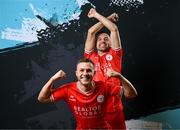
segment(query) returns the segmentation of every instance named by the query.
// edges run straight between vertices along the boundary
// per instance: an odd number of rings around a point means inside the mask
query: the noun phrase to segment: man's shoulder
[[[97,51],[94,50],[90,52],[84,52],[84,57],[88,58],[92,60],[93,58],[98,57]]]
[[[62,87],[70,88],[76,86],[76,82],[72,82],[64,84],[63,83]]]
[[[121,51],[124,50],[120,47],[116,48],[112,48],[112,46],[109,50],[109,52],[112,51],[119,52],[117,51]]]
[[[122,56],[123,52],[122,48],[117,49],[111,48],[110,48],[108,52],[107,51],[106,55],[110,54],[111,55],[118,56],[116,55],[121,56]]]
[[[90,50],[86,50],[85,48],[84,52],[85,54],[89,54],[96,53],[96,50],[94,48]]]

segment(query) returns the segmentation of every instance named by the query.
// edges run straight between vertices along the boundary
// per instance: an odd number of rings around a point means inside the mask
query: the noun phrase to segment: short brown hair
[[[92,64],[94,67],[94,65],[93,61],[87,58],[83,58],[85,57],[81,58],[80,58],[77,63],[76,66],[80,63],[84,62],[88,63],[88,62]]]
[[[95,34],[96,38],[97,41],[98,36],[103,33],[105,33],[109,35],[110,37],[110,31],[108,29],[104,28],[102,29]]]

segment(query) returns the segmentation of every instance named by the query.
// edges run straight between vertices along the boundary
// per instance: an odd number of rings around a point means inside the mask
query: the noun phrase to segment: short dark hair
[[[104,28],[102,29],[96,33],[96,42],[98,37],[98,36],[103,33],[105,33],[109,35],[110,37],[110,31],[106,28]]]
[[[80,63],[84,62],[89,63],[90,63],[94,66],[95,66],[92,60],[91,60],[87,58],[83,58],[85,57],[81,58],[80,58],[77,63],[76,66]]]

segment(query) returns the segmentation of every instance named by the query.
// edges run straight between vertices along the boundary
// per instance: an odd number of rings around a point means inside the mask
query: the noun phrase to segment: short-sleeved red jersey
[[[102,81],[108,83],[110,83],[114,85],[119,85],[120,87],[120,81],[119,79],[115,77],[111,77],[109,78],[106,74],[106,73],[108,69],[112,69],[116,71],[121,73],[122,65],[122,53],[123,53],[122,49],[118,49],[114,50],[115,49],[110,48],[110,50],[105,54],[101,56],[97,55],[99,54],[94,50],[93,50],[89,52],[85,51],[84,53],[84,57],[91,59],[94,62],[95,66],[95,70],[96,72],[94,77],[93,80],[98,81]],[[119,93],[118,91],[117,96],[109,98],[109,102],[107,108],[107,112],[114,112],[118,110],[122,110],[123,108],[121,101],[119,98],[120,91]]]
[[[106,84],[102,82],[95,82],[95,87],[93,91],[91,93],[87,94],[82,93],[77,86],[77,82],[71,82],[73,83],[66,84],[52,91],[51,96],[51,97],[53,101],[57,101],[61,99],[64,99],[68,104],[76,119],[77,125],[77,129],[111,129],[111,127],[107,121],[105,121],[103,117],[105,112],[105,108],[107,98],[117,93],[118,89],[114,89],[115,87],[109,84]]]
[[[84,53],[84,57],[91,59],[94,62],[95,66],[95,71],[96,71],[95,75],[93,79],[96,81],[103,81],[114,82],[118,83],[120,82],[119,79],[118,79],[114,77],[108,78],[106,75],[106,73],[108,69],[112,69],[116,71],[121,73],[122,65],[121,66],[122,62],[122,49],[119,49],[115,50],[111,48],[110,49],[106,54],[105,54],[101,56],[99,56],[97,52],[94,51],[96,50],[93,50],[89,52],[85,51]]]

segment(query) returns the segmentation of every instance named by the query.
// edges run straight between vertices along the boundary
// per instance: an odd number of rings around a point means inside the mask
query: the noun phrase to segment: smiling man
[[[68,104],[72,112],[73,113],[77,123],[77,128],[75,129],[112,129],[111,125],[104,119],[104,115],[106,110],[107,100],[110,97],[115,94],[117,94],[118,88],[120,89],[120,86],[115,86],[111,84],[107,84],[101,81],[97,82],[93,81],[93,77],[95,73],[94,68],[94,63],[90,60],[85,58],[78,60],[76,71],[76,76],[78,81],[62,85],[55,89],[52,88],[53,84],[58,80],[64,77],[65,77],[65,73],[61,70],[57,72],[54,76],[52,76],[49,80],[43,87],[39,94],[38,99],[40,102],[45,103],[51,103],[61,100],[65,100]],[[124,81],[125,84],[122,86],[126,88],[125,89],[129,95],[133,95],[136,94],[136,91],[132,84],[127,81],[123,76],[116,72],[112,71],[108,71],[107,75],[112,76],[110,75],[114,75],[116,76],[120,79]]]
[[[113,70],[118,72],[121,73],[122,65],[122,53],[123,53],[120,36],[118,28],[114,22],[117,22],[119,17],[116,13],[111,14],[108,18],[106,18],[99,13],[94,9],[93,8],[89,10],[88,17],[90,18],[94,18],[98,20],[99,22],[92,26],[88,31],[87,38],[85,44],[84,55],[85,57],[90,59],[94,62],[95,66],[95,70],[96,72],[94,78],[95,81],[102,81],[106,83],[109,83],[120,86],[121,84],[120,80],[116,77],[114,76],[108,77],[107,75],[108,69]],[[107,111],[106,115],[106,119],[111,125],[113,129],[120,129],[118,130],[126,129],[123,110],[123,105],[119,96],[113,96],[108,99]],[[110,34],[100,30],[104,27],[110,31]],[[118,95],[121,92],[117,92]]]

